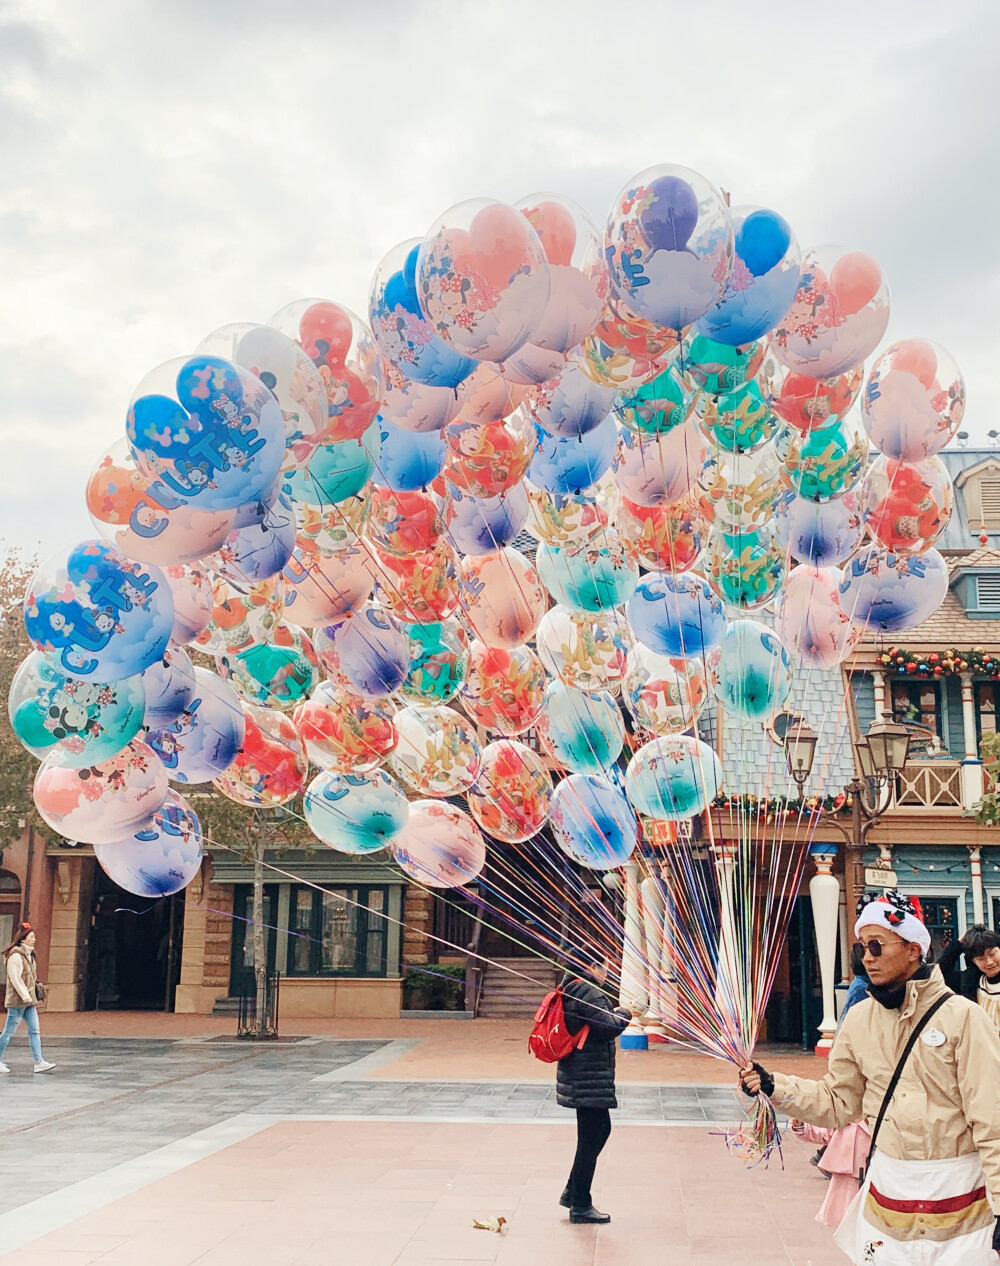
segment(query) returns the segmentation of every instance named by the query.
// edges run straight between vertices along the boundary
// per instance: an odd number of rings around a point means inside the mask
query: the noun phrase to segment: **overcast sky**
[[[878,257],[893,286],[889,339],[924,334],[950,347],[965,372],[969,396],[967,426],[975,438],[1000,425],[993,406],[1000,392],[1000,256],[998,219],[1000,6],[994,0],[890,3],[596,3],[591,0],[237,0],[0,0],[0,537],[48,552],[90,532],[82,488],[98,452],[121,434],[128,398],[146,372],[230,320],[264,320],[284,303],[306,295],[330,297],[364,314],[371,273],[394,243],[422,233],[451,204],[478,195],[513,201],[544,189],[579,199],[599,221],[628,177],[659,161],[686,164],[732,192],[733,202],[770,205],[789,218],[803,246],[842,241]]]

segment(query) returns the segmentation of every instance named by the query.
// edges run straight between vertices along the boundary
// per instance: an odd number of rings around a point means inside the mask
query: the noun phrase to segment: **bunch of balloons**
[[[481,872],[488,837],[526,843],[547,824],[572,861],[598,870],[623,864],[638,843],[639,815],[672,820],[697,814],[721,791],[720,759],[696,728],[710,699],[746,723],[766,721],[787,696],[796,664],[834,666],[867,626],[898,632],[925,619],[944,597],[947,571],[933,544],[951,512],[951,487],[938,453],[961,424],[965,387],[949,354],[923,339],[895,343],[863,374],[889,320],[889,286],[866,253],[830,246],[802,252],[788,223],[770,208],[734,206],[700,174],[663,165],[638,174],[615,199],[602,232],[581,207],[557,195],[462,203],[381,260],[372,282],[367,322],[337,302],[314,297],[288,304],[264,324],[228,324],[139,383],[126,410],[125,437],[100,457],[86,488],[95,535],[45,562],[31,582],[23,611],[34,650],[13,681],[9,710],[16,735],[42,762],[34,785],[37,809],[55,832],[93,844],[102,865],[125,889],[151,894],[177,891],[201,864],[201,827],[182,790],[205,783],[246,807],[285,806],[301,795],[308,826],[327,846],[353,855],[388,849],[405,872],[431,887],[464,884]],[[193,665],[187,647],[205,653],[215,669]],[[637,737],[625,769],[626,730]]]

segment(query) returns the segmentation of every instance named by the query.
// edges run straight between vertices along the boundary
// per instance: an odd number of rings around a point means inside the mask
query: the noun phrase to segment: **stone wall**
[[[419,965],[434,961],[435,944],[432,938],[433,932],[434,898],[432,894],[414,885],[408,885],[404,888],[402,963],[403,971],[407,965]]]

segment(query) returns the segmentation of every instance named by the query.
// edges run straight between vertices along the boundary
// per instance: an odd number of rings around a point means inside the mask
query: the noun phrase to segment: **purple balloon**
[[[699,213],[697,196],[689,183],[677,176],[666,176],[655,179],[648,189],[654,196],[652,203],[639,214],[643,235],[654,249],[678,251],[684,250],[697,223]]]

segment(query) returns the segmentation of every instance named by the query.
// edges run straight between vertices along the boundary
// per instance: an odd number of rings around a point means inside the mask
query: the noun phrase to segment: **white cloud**
[[[658,161],[685,162],[732,191],[735,201],[773,204],[792,221],[803,244],[843,240],[874,252],[891,278],[895,299],[889,337],[922,333],[949,345],[965,369],[970,391],[969,428],[980,435],[994,425],[990,404],[1000,351],[994,309],[1000,299],[1000,252],[994,227],[998,107],[992,61],[1000,31],[1000,10],[992,3],[843,3],[839,6],[643,3],[615,6],[587,0],[424,0],[369,4],[195,0],[19,0],[0,7],[0,213],[1,535],[43,532],[47,547],[81,531],[82,488],[94,456],[120,431],[130,393],[146,372],[229,320],[262,319],[300,294],[328,295],[364,312],[369,279],[383,253],[458,201],[483,194],[512,201],[539,189],[555,189],[581,200],[598,219],[629,176]]]

